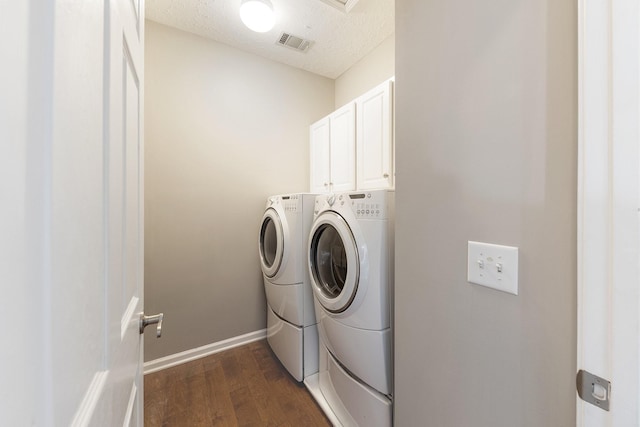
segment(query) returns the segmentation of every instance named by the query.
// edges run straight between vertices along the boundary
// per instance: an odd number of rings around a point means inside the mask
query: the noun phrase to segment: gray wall
[[[308,191],[308,125],[334,110],[334,81],[267,60],[197,36],[147,21],[146,34],[146,68],[145,123],[146,131],[145,258],[146,312],[165,312],[163,337],[157,341],[153,334],[145,334],[145,360],[150,360],[262,329],[266,322],[265,300],[257,249],[257,235],[266,197],[273,194]]]
[[[576,269],[577,76],[577,12],[574,0],[503,0],[488,2],[457,0],[396,0],[396,121],[397,184],[395,418],[399,427],[422,425],[445,427],[514,427],[533,426],[565,427],[575,425]],[[520,247],[520,296],[513,296],[466,282],[466,252],[468,239]]]
[[[384,81],[394,76],[395,68],[395,35],[391,35],[378,46],[341,75],[335,81],[335,108],[338,108],[353,100]]]

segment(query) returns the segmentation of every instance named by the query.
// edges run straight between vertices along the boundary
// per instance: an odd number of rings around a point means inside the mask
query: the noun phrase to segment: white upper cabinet
[[[381,84],[317,122],[310,126],[310,192],[321,193],[356,190],[394,188],[393,86],[392,79]]]
[[[356,100],[357,118],[357,189],[369,189],[392,188],[394,184],[393,155],[393,125],[392,114],[393,90],[392,81],[386,81],[360,97]]]
[[[356,137],[355,123],[356,107],[354,103],[350,103],[340,108],[329,116],[330,122],[330,156],[331,174],[330,191],[347,191],[356,189],[356,145],[355,141]]]
[[[323,119],[311,125],[310,132],[310,191],[314,193],[324,193],[332,191],[347,191],[356,189],[355,128],[355,103],[351,103],[342,107]]]
[[[310,192],[315,193],[323,193],[329,191],[330,173],[330,140],[329,117],[326,117],[310,126]]]

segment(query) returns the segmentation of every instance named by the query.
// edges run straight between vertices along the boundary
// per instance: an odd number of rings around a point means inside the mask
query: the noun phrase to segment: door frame
[[[611,409],[607,412],[576,397],[576,422],[578,426],[588,427],[640,425],[640,299],[639,248],[640,154],[639,145],[640,93],[640,8],[636,0],[578,0],[578,197],[577,346],[577,370],[583,369],[611,381]]]

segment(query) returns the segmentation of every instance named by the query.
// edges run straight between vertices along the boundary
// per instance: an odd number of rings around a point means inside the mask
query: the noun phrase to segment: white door
[[[391,188],[393,184],[393,146],[392,105],[392,81],[386,81],[358,98],[356,102],[357,117],[356,136],[357,168],[357,189],[370,189]]]
[[[593,378],[585,380],[582,395],[590,402],[577,398],[577,425],[588,427],[623,427],[640,425],[640,158],[639,140],[640,98],[640,7],[637,0],[580,0],[579,5],[579,150],[578,233],[578,333],[577,368],[591,373],[605,381]]]
[[[0,279],[3,295],[0,299],[0,318],[4,326],[3,362],[0,367],[0,425],[142,425],[141,340],[138,324],[143,305],[143,204],[143,142],[143,1],[42,1],[0,2],[0,54],[6,67],[0,83],[0,201]]]
[[[350,103],[337,110],[329,116],[330,122],[330,172],[331,176],[330,185],[330,191],[347,191],[356,189],[356,175],[355,118],[356,110],[355,103]]]
[[[324,193],[329,192],[330,174],[330,140],[329,117],[326,117],[311,125],[310,130],[310,193]]]
[[[120,0],[108,0],[108,26],[105,56],[109,70],[105,80],[105,127],[107,131],[105,148],[106,220],[107,299],[106,304],[107,336],[107,367],[110,373],[106,387],[111,413],[115,414],[113,424],[143,426],[142,340],[139,329],[140,315],[143,311],[143,241],[143,145],[144,7],[143,1]]]

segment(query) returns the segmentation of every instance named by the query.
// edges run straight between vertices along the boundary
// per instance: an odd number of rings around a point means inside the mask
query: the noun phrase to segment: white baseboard
[[[152,373],[194,360],[213,354],[240,346],[262,339],[266,338],[266,329],[263,329],[203,346],[153,360],[144,363],[144,375]]]

